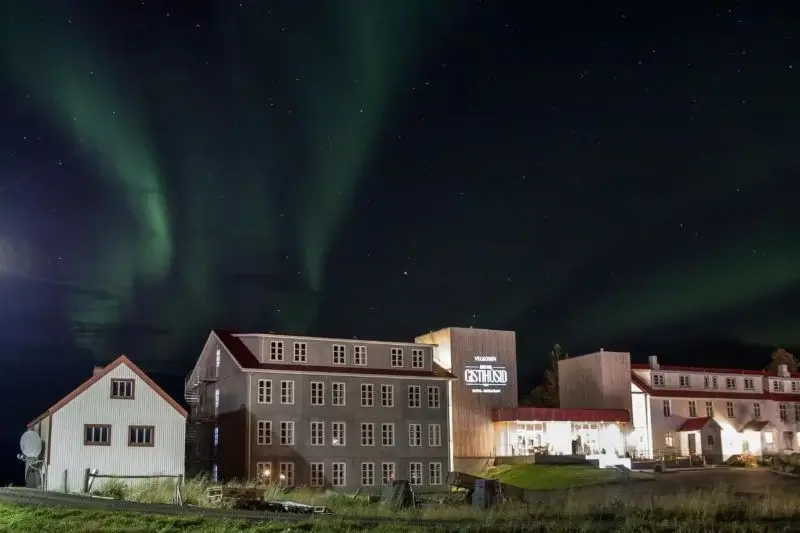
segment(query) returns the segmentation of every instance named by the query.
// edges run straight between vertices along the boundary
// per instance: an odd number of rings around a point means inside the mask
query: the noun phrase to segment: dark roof
[[[47,416],[51,416],[57,411],[69,403],[79,395],[85,391],[121,364],[125,364],[132,371],[155,392],[160,396],[180,414],[185,417],[187,416],[186,410],[182,407],[138,367],[134,364],[125,355],[121,355],[108,365],[97,372],[90,378],[85,381],[70,393],[50,407],[49,409],[27,424],[29,428]]]
[[[704,427],[709,423],[714,421],[712,417],[700,417],[696,418],[691,418],[686,420],[677,430],[679,432],[683,432],[696,431],[700,430]]]
[[[771,425],[771,422],[763,420],[751,420],[742,427],[741,431],[745,431],[747,430],[759,432],[764,430],[766,427]]]
[[[630,416],[628,411],[624,409],[570,409],[526,407],[516,407],[512,408],[498,408],[493,410],[492,417],[494,422],[513,421],[562,421],[585,422],[630,422]]]
[[[768,400],[794,402],[800,402],[800,394],[763,392],[759,393],[753,392],[739,392],[724,390],[706,390],[684,389],[676,389],[657,387],[652,387],[640,376],[632,371],[631,376],[632,382],[643,391],[655,397],[674,398],[736,399],[755,400],[763,399]]]
[[[274,370],[292,372],[317,372],[335,374],[358,374],[437,378],[448,379],[455,379],[455,376],[440,366],[432,362],[432,370],[426,370],[360,367],[343,367],[296,364],[274,363],[260,363],[256,356],[234,332],[222,330],[213,330],[213,332],[231,355],[243,369],[258,370]]]

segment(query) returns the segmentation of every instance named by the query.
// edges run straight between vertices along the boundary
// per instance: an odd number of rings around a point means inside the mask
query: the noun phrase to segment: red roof
[[[655,397],[676,398],[697,398],[720,399],[733,399],[772,400],[782,402],[800,402],[800,394],[764,392],[759,393],[753,392],[749,393],[724,390],[699,390],[689,389],[653,388],[640,376],[636,372],[632,372],[631,375],[632,382],[643,391]]]
[[[697,431],[702,429],[704,427],[710,422],[713,421],[713,417],[700,417],[698,418],[691,418],[686,420],[677,430],[679,432]]]
[[[628,411],[624,409],[570,409],[526,407],[516,407],[512,408],[498,408],[493,410],[492,417],[494,422],[511,421],[563,421],[586,422],[630,422],[630,416]]]
[[[260,363],[255,355],[235,333],[222,330],[213,330],[213,334],[217,337],[231,355],[243,369],[258,370],[275,370],[291,372],[317,372],[333,374],[359,374],[416,377],[432,377],[448,379],[454,379],[455,376],[436,364],[432,362],[432,370],[397,369],[391,368],[322,366],[302,364],[268,363]]]
[[[742,369],[716,368],[701,367],[674,365],[665,365],[659,364],[659,370],[668,371],[678,371],[698,373],[732,374],[765,376],[772,377],[778,377],[777,372],[761,370]],[[644,370],[652,370],[648,364],[631,364],[631,369]],[[789,377],[800,378],[800,373],[791,373]]]
[[[185,417],[187,416],[186,410],[172,398],[138,367],[134,364],[124,355],[120,355],[118,358],[88,379],[66,396],[57,402],[46,411],[29,423],[27,427],[29,428],[47,416],[51,416],[60,409],[70,402],[120,365],[124,364],[131,370],[145,383],[168,403],[180,414]]]

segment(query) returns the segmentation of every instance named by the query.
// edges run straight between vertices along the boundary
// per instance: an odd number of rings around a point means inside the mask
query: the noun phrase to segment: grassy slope
[[[574,466],[524,464],[520,465],[504,465],[491,468],[480,475],[493,479],[497,479],[506,484],[530,490],[549,490],[564,489],[601,484],[615,481],[619,478],[617,471],[612,469],[603,469],[587,466]],[[633,473],[632,477],[637,478],[641,476]]]

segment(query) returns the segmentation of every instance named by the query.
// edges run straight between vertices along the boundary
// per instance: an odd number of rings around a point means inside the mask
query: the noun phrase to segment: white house
[[[125,476],[141,476],[156,475],[173,476],[184,475],[185,453],[186,411],[139,368],[123,355],[105,367],[96,367],[93,376],[30,423],[27,428],[38,433],[43,440],[44,488],[52,491],[79,492],[84,489],[85,472],[87,468],[101,474]],[[141,478],[121,479],[129,484]]]
[[[632,428],[627,437],[627,451],[635,456],[646,457],[701,455],[713,462],[723,461],[733,455],[744,453],[759,455],[800,449],[800,374],[791,374],[784,365],[775,372],[750,370],[661,365],[656,356],[651,356],[647,364],[631,364],[629,353],[602,351],[559,361],[559,392],[562,407],[588,406],[606,408],[627,409],[631,414]]]

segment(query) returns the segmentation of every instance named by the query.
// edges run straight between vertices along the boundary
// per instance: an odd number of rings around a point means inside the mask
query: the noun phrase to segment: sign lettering
[[[463,379],[465,384],[470,388],[472,393],[499,393],[508,383],[508,372],[505,366],[497,365],[497,358],[494,356],[481,355],[474,357],[474,364],[465,366]]]

